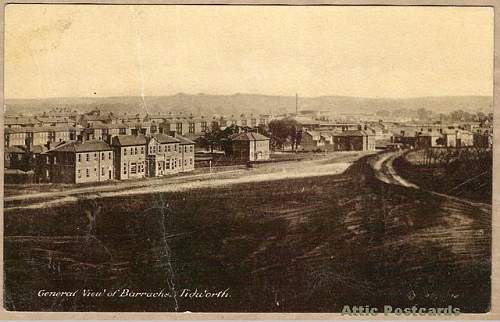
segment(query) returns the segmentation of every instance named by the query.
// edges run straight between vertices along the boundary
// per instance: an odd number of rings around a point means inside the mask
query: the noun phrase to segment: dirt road
[[[398,174],[393,165],[394,160],[404,154],[404,151],[396,151],[380,154],[374,157],[369,161],[374,171],[375,177],[385,183],[398,185],[409,188],[418,189],[422,189],[422,188],[402,177]],[[468,200],[464,198],[460,198],[437,192],[428,190],[425,190],[428,192],[439,198],[444,198],[451,202],[461,203],[477,208],[480,212],[487,213],[491,213],[492,210],[491,205],[483,203],[475,202]]]
[[[256,165],[251,169],[241,166],[237,169],[232,168],[228,170],[220,169],[213,173],[191,174],[158,178],[149,178],[145,180],[116,182],[111,184],[81,187],[75,186],[63,188],[59,191],[45,192],[34,192],[8,196],[4,198],[4,207],[6,211],[25,208],[32,209],[54,206],[76,201],[83,196],[87,198],[109,197],[141,194],[157,192],[166,192],[183,191],[202,188],[213,188],[242,183],[258,182],[329,175],[342,173],[355,161],[364,156],[372,154],[375,152],[337,152],[324,155],[318,155],[315,160],[272,163]]]

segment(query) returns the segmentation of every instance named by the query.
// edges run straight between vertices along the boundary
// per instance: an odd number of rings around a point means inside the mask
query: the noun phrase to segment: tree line
[[[300,124],[293,119],[287,118],[283,119],[275,120],[270,121],[266,126],[262,124],[257,127],[252,128],[235,125],[224,127],[220,127],[217,123],[213,123],[208,131],[205,132],[204,135],[197,139],[197,143],[208,151],[212,152],[215,150],[225,150],[226,145],[230,142],[230,138],[235,134],[243,132],[256,132],[262,134],[270,139],[270,150],[281,150],[288,149],[297,150],[301,142],[302,132]]]

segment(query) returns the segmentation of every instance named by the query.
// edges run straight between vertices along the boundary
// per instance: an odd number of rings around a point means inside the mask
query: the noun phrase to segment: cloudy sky
[[[370,97],[404,97],[458,95],[491,95],[493,90],[493,11],[488,8],[418,7],[232,6],[20,5],[12,4],[6,8],[5,93],[7,98],[82,96],[167,95],[181,92],[215,94],[254,93],[274,95],[293,95],[297,92],[303,96],[338,95]]]

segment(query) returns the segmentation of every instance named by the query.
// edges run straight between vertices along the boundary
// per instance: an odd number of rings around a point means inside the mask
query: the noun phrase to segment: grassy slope
[[[218,189],[203,189],[182,193],[151,194],[134,197],[81,201],[76,209],[72,206],[43,210],[23,210],[5,217],[6,301],[9,308],[29,310],[80,310],[173,311],[176,305],[172,299],[151,300],[96,299],[58,300],[37,298],[34,289],[73,289],[87,287],[114,289],[128,287],[138,290],[157,290],[170,287],[172,280],[177,288],[220,289],[230,288],[231,299],[198,300],[178,299],[179,311],[339,311],[343,305],[402,305],[439,306],[456,305],[464,311],[485,311],[488,306],[490,284],[490,217],[478,215],[473,209],[439,200],[424,193],[386,185],[375,180],[363,159],[342,175],[313,178],[244,184]],[[95,225],[89,226],[88,216],[95,217]]]

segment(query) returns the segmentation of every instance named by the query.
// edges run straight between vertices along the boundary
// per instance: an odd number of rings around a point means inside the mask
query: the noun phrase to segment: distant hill
[[[144,104],[150,114],[177,112],[209,115],[216,114],[237,115],[243,113],[268,114],[276,114],[295,111],[295,96],[274,96],[251,94],[217,95],[207,95],[203,94],[193,95],[180,93],[175,95],[167,96],[150,96],[143,99],[138,96],[116,97],[83,97],[61,98],[31,99],[6,99],[6,114],[26,114],[39,113],[57,107],[63,107],[80,112],[86,111],[96,108],[117,113],[145,113]],[[459,109],[472,112],[492,112],[493,98],[484,96],[454,96],[407,98],[400,99],[386,98],[366,98],[339,96],[322,96],[320,97],[299,97],[299,109],[330,111],[338,114],[353,113],[374,113],[380,110],[384,110],[392,112],[404,109],[412,110],[422,108],[438,113],[446,113]]]

